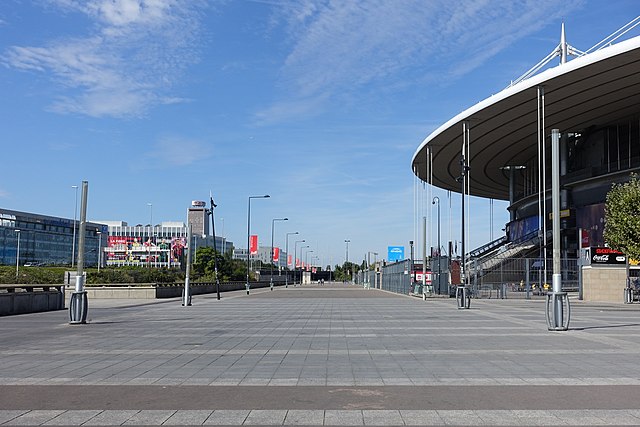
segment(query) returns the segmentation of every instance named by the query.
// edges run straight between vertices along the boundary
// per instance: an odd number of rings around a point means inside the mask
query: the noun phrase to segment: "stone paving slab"
[[[572,300],[572,317],[569,332],[547,332],[542,300],[473,300],[471,310],[458,310],[453,299],[421,299],[341,284],[252,290],[249,296],[243,291],[223,295],[219,302],[214,295],[194,296],[192,307],[182,307],[179,300],[152,302],[89,300],[88,325],[69,325],[66,311],[3,317],[0,323],[0,425],[423,425],[640,425],[640,374],[637,357],[640,352],[640,305],[581,303]]]
[[[84,411],[30,411],[0,423],[3,426],[38,425],[63,425],[62,420],[68,421],[68,425],[138,425],[141,420],[146,419],[149,425],[222,425],[233,426],[248,425],[363,426],[436,426],[453,425],[457,426],[470,425],[519,426],[558,425],[581,426],[626,425],[640,425],[640,414],[638,410],[559,410],[549,411],[540,409],[536,410],[395,410],[216,410],[212,411],[192,410],[173,411],[173,416],[167,417],[163,414],[145,414],[140,411],[117,411],[105,410],[94,416]],[[0,417],[8,417],[8,411],[0,410]]]

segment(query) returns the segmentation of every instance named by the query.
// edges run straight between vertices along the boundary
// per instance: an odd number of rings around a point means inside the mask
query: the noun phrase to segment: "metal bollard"
[[[470,301],[471,301],[469,289],[465,286],[456,286],[456,293],[457,309],[470,309]]]
[[[546,317],[548,328],[548,330],[557,331],[564,331],[568,330],[571,312],[569,299],[566,292],[550,292],[546,294]]]
[[[185,288],[183,288],[181,297],[182,305],[183,306],[191,306],[192,304],[192,296],[190,292],[188,286],[185,290]],[[187,298],[185,300],[185,291],[188,292]]]
[[[70,319],[70,324],[85,324],[87,316],[88,310],[88,300],[86,291],[82,291],[78,292],[73,292],[71,296],[70,303],[69,311]]]
[[[630,287],[626,287],[624,290],[624,302],[625,304],[629,304],[633,303],[633,291]]]

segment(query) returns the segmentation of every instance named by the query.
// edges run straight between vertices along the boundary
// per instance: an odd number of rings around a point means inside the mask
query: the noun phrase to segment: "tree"
[[[193,265],[193,271],[194,277],[198,280],[202,280],[215,281],[215,261],[217,260],[219,280],[223,282],[230,281],[240,281],[245,278],[246,270],[246,266],[245,262],[233,258],[230,250],[223,255],[218,252],[214,252],[213,248],[209,247],[202,247],[197,249],[196,261]]]
[[[604,234],[605,240],[611,248],[618,250],[624,253],[631,259],[640,260],[640,181],[637,174],[632,174],[630,180],[625,183],[615,183],[607,195],[605,207],[605,225]]]

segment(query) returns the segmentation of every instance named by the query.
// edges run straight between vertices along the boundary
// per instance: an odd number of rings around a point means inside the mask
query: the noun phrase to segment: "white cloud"
[[[186,67],[198,61],[196,40],[200,30],[199,11],[205,4],[199,0],[49,0],[53,5],[64,11],[84,14],[95,24],[85,37],[63,38],[54,39],[44,46],[12,46],[6,53],[3,60],[8,66],[26,71],[51,73],[52,79],[59,83],[60,96],[49,108],[54,111],[64,113],[76,113],[96,117],[111,116],[116,117],[139,116],[155,105],[179,102],[180,97],[173,97],[167,93]]]
[[[186,166],[208,158],[212,153],[211,147],[203,142],[180,137],[164,137],[158,141],[154,147],[152,152],[148,153],[148,157],[153,161],[158,163],[155,165],[159,167],[172,166]]]
[[[284,26],[290,38],[291,48],[281,71],[282,85],[286,90],[286,94],[260,114],[266,116],[276,112],[274,118],[283,119],[282,110],[297,103],[318,104],[315,98],[330,99],[349,97],[373,83],[393,89],[413,83],[437,80],[441,82],[467,74],[508,46],[577,7],[583,0],[531,0],[511,1],[469,0],[452,2],[448,0],[420,0],[349,2],[334,0],[308,0],[292,6],[289,2],[275,9],[274,21]],[[290,111],[294,118],[297,110],[306,111],[300,104]]]

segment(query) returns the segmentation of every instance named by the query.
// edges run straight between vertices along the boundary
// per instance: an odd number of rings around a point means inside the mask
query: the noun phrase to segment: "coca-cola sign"
[[[622,252],[606,247],[591,247],[591,264],[626,264],[626,256]]]

